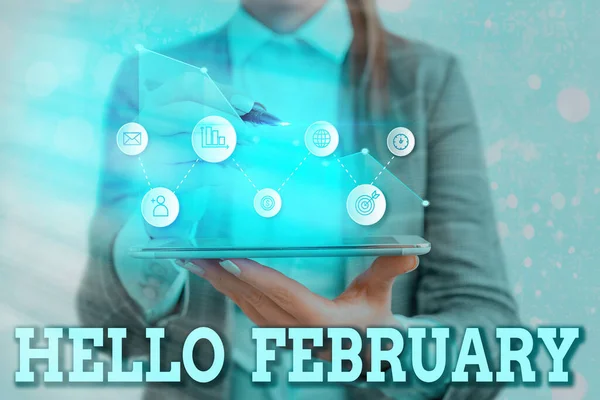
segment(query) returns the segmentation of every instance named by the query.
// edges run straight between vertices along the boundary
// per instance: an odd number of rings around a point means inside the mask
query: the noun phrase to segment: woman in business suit
[[[147,102],[140,98],[145,89],[137,86],[137,59],[126,62],[119,74],[107,110],[107,122],[105,167],[99,189],[99,204],[90,235],[90,260],[79,296],[80,315],[87,326],[128,326],[131,355],[147,351],[143,329],[150,324],[165,326],[167,332],[161,362],[168,368],[170,362],[181,358],[182,340],[197,326],[210,326],[231,339],[234,357],[230,372],[218,385],[201,385],[187,379],[178,384],[150,384],[145,398],[285,398],[303,396],[352,399],[393,397],[412,398],[488,398],[496,394],[497,387],[435,385],[362,389],[354,386],[296,387],[282,383],[269,388],[251,386],[239,332],[247,332],[252,323],[261,326],[386,326],[443,325],[455,328],[458,335],[469,325],[492,331],[496,326],[516,324],[516,309],[509,292],[481,155],[479,134],[465,83],[454,57],[423,44],[399,38],[385,31],[378,18],[374,0],[279,0],[244,0],[240,11],[222,30],[165,51],[170,56],[200,66],[207,66],[215,80],[243,88],[275,109],[275,115],[318,101],[318,106],[298,119],[352,121],[353,131],[341,135],[356,148],[369,148],[376,159],[386,159],[384,140],[391,127],[408,126],[416,135],[417,146],[412,154],[390,167],[390,171],[408,181],[413,190],[431,202],[430,208],[408,205],[394,217],[387,217],[384,232],[420,234],[432,243],[432,252],[420,261],[415,257],[383,257],[368,265],[342,263],[321,268],[318,282],[289,274],[286,266],[268,267],[250,260],[180,261],[181,269],[159,263],[148,264],[128,258],[124,249],[153,234],[139,222],[136,183],[139,165],[113,150],[114,134],[122,124],[150,114],[160,123],[146,127],[158,149],[177,149],[182,138],[189,145],[189,131],[207,110],[179,80],[163,85],[159,102]],[[179,176],[196,157],[187,147],[152,159],[166,175]],[[211,348],[198,346],[194,357],[200,367],[212,364]],[[212,230],[222,222],[202,216],[200,223]],[[277,63],[277,74],[259,74]],[[159,118],[185,108],[178,118]],[[197,172],[198,181],[188,185],[201,187],[203,174]],[[228,308],[227,297],[238,306],[235,310]],[[285,92],[301,85],[302,93]],[[238,335],[231,337],[232,320]],[[314,355],[327,360],[327,351]],[[147,271],[160,269],[159,278]]]

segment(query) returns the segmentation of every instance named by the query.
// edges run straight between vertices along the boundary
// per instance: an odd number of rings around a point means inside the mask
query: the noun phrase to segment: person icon
[[[153,227],[162,228],[169,226],[175,221],[179,213],[179,201],[172,191],[163,187],[158,187],[150,190],[143,197],[141,205],[141,210],[144,220]]]
[[[156,217],[167,217],[169,216],[169,212],[168,208],[165,204],[166,200],[164,196],[160,195],[155,198],[156,199],[151,202],[155,203],[157,203],[153,210],[153,216]]]

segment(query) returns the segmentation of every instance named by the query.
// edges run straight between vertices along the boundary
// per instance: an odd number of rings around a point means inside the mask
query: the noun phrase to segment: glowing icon
[[[362,195],[356,200],[355,204],[355,208],[358,214],[365,216],[370,215],[375,209],[375,200],[381,196],[376,190],[370,195]]]
[[[387,146],[389,150],[393,155],[401,157],[409,155],[413,150],[415,146],[415,138],[412,132],[406,128],[400,127],[396,128],[389,133],[387,139]]]
[[[237,141],[237,137],[234,127],[227,119],[217,116],[210,116],[203,119],[197,124],[192,133],[192,145],[199,158],[207,162],[214,163],[219,163],[229,158],[235,149]]]
[[[130,156],[135,156],[141,154],[146,148],[148,144],[148,136],[147,132],[142,125],[132,122],[122,126],[117,133],[117,145],[121,151],[123,153]]]
[[[123,145],[126,146],[141,146],[142,144],[142,133],[140,132],[123,132]]]
[[[316,147],[320,149],[323,149],[327,147],[331,142],[331,134],[325,129],[319,129],[313,133],[313,142]]]
[[[336,128],[331,123],[324,121],[318,121],[308,127],[305,133],[305,145],[312,154],[318,157],[325,157],[331,155],[337,148],[339,144],[339,134]]]
[[[260,204],[262,209],[265,211],[271,211],[275,206],[275,201],[273,197],[271,196],[264,196],[261,200]]]
[[[255,196],[254,199],[254,207],[256,212],[261,216],[265,218],[269,218],[273,217],[278,214],[281,209],[282,203],[281,198],[278,192],[273,189],[268,188],[260,190]]]
[[[179,202],[174,193],[170,190],[165,188],[160,187],[149,190],[142,200],[141,209],[142,215],[147,223],[155,227],[161,228],[171,225],[176,219],[179,213]]]
[[[385,197],[380,189],[372,185],[364,184],[357,187],[351,191],[347,199],[346,206],[348,214],[353,221],[360,225],[368,226],[379,222],[385,213],[386,207],[386,202]]]
[[[393,142],[393,146],[398,150],[402,151],[406,149],[409,145],[409,141],[408,137],[404,134],[396,134],[398,135],[394,136]]]
[[[169,212],[168,208],[165,204],[166,200],[164,196],[161,195],[156,197],[156,199],[152,199],[151,202],[156,205],[153,210],[153,217],[158,217],[160,218],[169,216]]]
[[[202,142],[201,144],[202,148],[211,148],[228,149],[230,146],[226,144],[226,136],[219,136],[219,131],[215,129],[211,126],[202,126],[198,129],[200,129],[201,140]]]

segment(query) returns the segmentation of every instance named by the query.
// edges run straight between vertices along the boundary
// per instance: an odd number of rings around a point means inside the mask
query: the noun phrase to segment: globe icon
[[[327,147],[331,142],[331,134],[325,129],[319,129],[313,133],[313,142],[316,147],[322,149]]]

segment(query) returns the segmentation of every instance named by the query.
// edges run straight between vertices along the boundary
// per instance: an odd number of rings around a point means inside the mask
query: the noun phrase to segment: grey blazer
[[[410,156],[390,165],[390,172],[401,177],[414,191],[432,203],[427,209],[412,201],[403,202],[381,228],[385,232],[397,234],[420,234],[432,243],[432,253],[423,257],[417,271],[397,279],[393,295],[393,312],[397,314],[428,317],[455,328],[457,337],[466,326],[480,327],[490,334],[489,347],[495,350],[493,331],[495,326],[517,325],[516,307],[507,287],[506,274],[491,203],[477,124],[467,87],[454,57],[434,48],[387,34],[390,103],[387,112],[369,112],[362,89],[352,86],[349,79],[349,60],[345,61],[340,88],[340,120],[354,120],[354,138],[359,147],[369,148],[376,159],[385,160],[389,158],[384,142],[390,127],[407,126],[414,132],[418,145]],[[123,162],[114,145],[114,136],[121,125],[135,119],[138,113],[137,62],[135,58],[125,62],[118,75],[106,111],[104,167],[99,186],[98,206],[90,231],[90,258],[78,297],[79,316],[85,326],[127,327],[129,341],[126,349],[131,357],[149,352],[144,331],[146,326],[140,308],[127,294],[115,273],[112,258],[113,243],[118,232],[137,207],[138,194],[130,183],[139,176],[139,164]],[[199,326],[209,326],[227,337],[227,316],[224,297],[202,279],[193,276],[189,284],[189,308],[184,316],[170,320],[166,325],[166,337],[162,350],[162,363],[167,367],[171,361],[180,360],[183,341],[189,332]],[[208,67],[215,81],[227,82],[232,78],[226,28],[217,32],[162,52],[190,63]],[[201,385],[183,375],[183,382],[175,384],[149,384],[145,393],[146,399],[179,398],[228,399],[230,367],[217,382]],[[493,397],[499,389],[496,385],[449,385],[444,397],[450,399],[481,399]],[[387,398],[379,390],[348,387],[349,399],[368,399]],[[200,345],[194,350],[197,364],[206,368],[212,363],[211,349]],[[347,280],[351,279],[367,267],[368,262],[355,260],[347,265]],[[401,398],[404,388],[399,388],[395,398]]]

